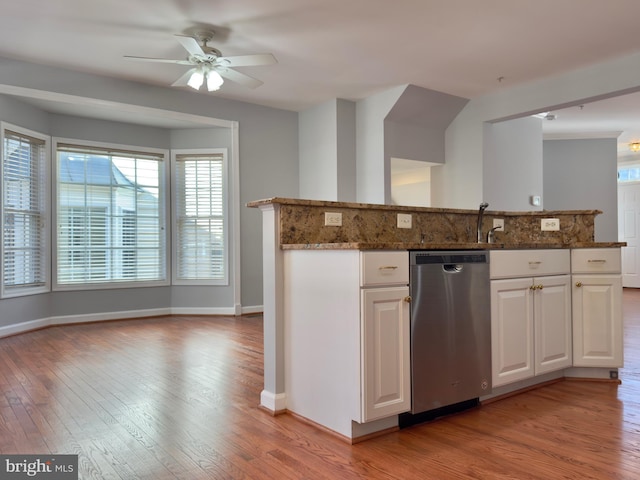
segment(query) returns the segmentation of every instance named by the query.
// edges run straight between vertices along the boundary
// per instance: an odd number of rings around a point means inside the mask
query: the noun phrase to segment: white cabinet
[[[410,320],[409,316],[408,259],[407,252],[361,252],[361,388],[362,394],[361,417],[355,420],[364,422],[408,411],[411,405],[410,364]]]
[[[304,250],[284,251],[284,356],[286,406],[288,410],[349,438],[353,438],[397,425],[397,414],[410,410],[410,361],[409,340],[410,328],[408,294],[409,266],[408,251]]]
[[[573,366],[594,367],[623,367],[623,329],[621,303],[622,299],[622,280],[619,248],[611,249],[581,249],[572,251],[572,267],[573,335]]]
[[[498,386],[571,366],[571,316],[570,261],[569,252],[565,250],[523,250],[519,251],[491,251],[491,300],[493,385]],[[531,276],[540,272],[545,276]]]
[[[410,393],[409,318],[408,287],[367,288],[362,290],[362,316],[361,321],[362,343],[362,364],[361,378],[362,402],[360,423],[410,410]]]

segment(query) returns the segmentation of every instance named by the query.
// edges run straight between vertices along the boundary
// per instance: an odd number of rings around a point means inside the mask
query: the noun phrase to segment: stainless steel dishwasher
[[[472,400],[491,392],[491,334],[490,309],[489,255],[487,251],[410,251],[411,334],[412,415]]]

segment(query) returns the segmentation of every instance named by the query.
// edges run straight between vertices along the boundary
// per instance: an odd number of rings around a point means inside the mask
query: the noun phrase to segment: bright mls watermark
[[[0,455],[0,480],[42,479],[51,480],[78,480],[78,455]]]

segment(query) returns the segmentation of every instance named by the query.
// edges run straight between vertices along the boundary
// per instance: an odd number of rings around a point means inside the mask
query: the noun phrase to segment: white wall
[[[592,209],[604,211],[595,218],[595,241],[614,242],[618,241],[617,150],[617,141],[614,137],[605,139],[544,140],[544,191],[543,200],[545,209],[558,210]]]
[[[534,113],[566,107],[639,90],[640,86],[640,52],[599,64],[517,87],[506,88],[496,93],[471,100],[446,130],[446,163],[441,172],[432,182],[432,205],[459,208],[476,208],[484,195],[483,175],[484,149],[483,133],[486,122],[510,119]]]
[[[333,99],[305,111],[299,113],[299,193],[301,198],[318,200],[341,201],[356,201],[356,172],[355,103],[341,99]]]
[[[365,203],[390,204],[390,188],[385,187],[386,179],[390,179],[390,162],[385,162],[385,158],[390,158],[390,153],[385,151],[384,136],[384,119],[403,92],[407,86],[401,85],[371,96],[356,103],[356,135],[357,201]]]
[[[541,210],[543,206],[537,207],[531,206],[528,198],[532,195],[542,196],[543,186],[542,123],[541,119],[529,116],[518,119],[485,125],[485,144],[483,168],[483,201],[488,202],[491,210],[521,211],[536,210]]]

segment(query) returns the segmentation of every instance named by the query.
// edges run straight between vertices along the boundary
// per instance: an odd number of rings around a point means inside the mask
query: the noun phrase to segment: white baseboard
[[[42,319],[34,320],[6,326],[0,327],[0,338],[9,336],[21,333],[46,327],[51,325],[50,318],[46,318]]]
[[[171,308],[171,314],[180,315],[226,315],[235,316],[235,309],[232,307],[215,308],[209,307],[181,307],[179,308]]]
[[[159,316],[168,315],[172,313],[171,308],[161,308],[157,309],[152,309],[125,311],[73,315],[50,317],[50,325],[58,325],[80,323],[95,322],[113,320]]]
[[[43,318],[0,327],[0,338],[43,328],[50,326],[81,323],[149,317],[169,315],[173,314],[178,315],[220,315],[235,316],[235,307],[215,308],[165,308],[124,311],[70,315]],[[241,309],[241,314],[260,313],[263,311],[262,306],[246,307]]]
[[[247,315],[252,314],[263,313],[264,309],[263,305],[258,305],[256,306],[252,306],[242,307],[241,312],[242,315]]]
[[[282,412],[282,411],[286,410],[286,393],[275,394],[269,391],[263,390],[260,395],[260,406],[274,413]]]

